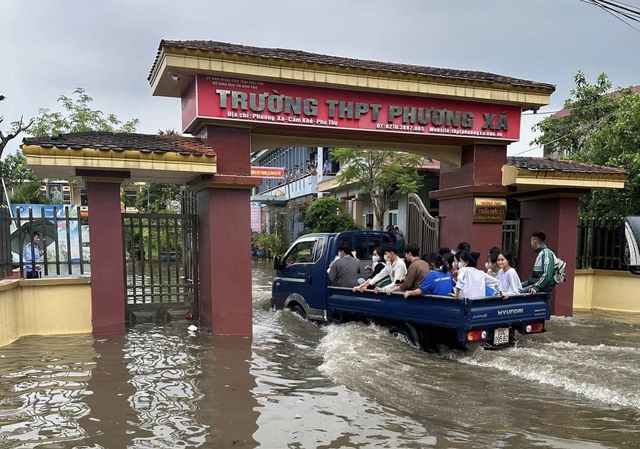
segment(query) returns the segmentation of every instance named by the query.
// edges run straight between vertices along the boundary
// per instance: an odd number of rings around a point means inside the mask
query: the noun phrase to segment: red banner
[[[251,169],[251,177],[274,178],[278,178],[276,179],[284,178],[285,174],[285,168],[269,167],[262,167],[252,166]]]
[[[183,99],[183,126],[186,131],[196,118],[214,119],[223,121],[264,123],[287,126],[360,130],[360,131],[477,138],[514,141],[519,139],[521,111],[519,106],[425,97],[296,85],[202,75],[197,75],[195,87],[186,90]]]

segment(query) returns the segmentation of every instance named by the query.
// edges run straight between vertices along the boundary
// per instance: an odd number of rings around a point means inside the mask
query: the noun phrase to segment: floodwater
[[[444,349],[440,355],[422,353],[393,338],[382,328],[360,324],[317,326],[289,312],[269,310],[271,271],[267,263],[254,262],[254,338],[219,337],[189,332],[185,321],[161,328],[137,327],[122,336],[95,339],[91,336],[26,337],[0,350],[0,448],[305,448],[556,448],[579,449],[640,447],[640,314],[581,313],[571,318],[552,318],[546,334],[529,337],[513,348],[499,351],[472,350],[466,352]]]

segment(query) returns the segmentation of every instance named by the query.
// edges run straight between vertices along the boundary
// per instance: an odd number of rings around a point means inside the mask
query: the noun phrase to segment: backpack
[[[558,257],[554,254],[555,260],[553,278],[556,284],[561,283],[566,281],[566,276],[565,272],[566,266],[566,262],[562,259]]]

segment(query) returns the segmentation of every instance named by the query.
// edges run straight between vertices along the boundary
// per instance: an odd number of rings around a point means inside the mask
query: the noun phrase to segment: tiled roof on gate
[[[177,153],[181,155],[214,157],[216,155],[213,149],[199,138],[167,135],[159,135],[124,133],[100,132],[81,132],[79,133],[60,134],[56,136],[23,138],[23,145],[39,146],[43,148],[53,148],[79,150],[86,148],[108,151],[138,151],[142,153]]]
[[[454,79],[487,83],[494,83],[533,88],[539,88],[553,91],[556,87],[551,84],[515,78],[484,72],[441,68],[355,59],[312,53],[296,50],[258,47],[203,40],[176,41],[172,40],[162,40],[159,46],[158,52],[148,79],[150,80],[155,66],[164,47],[201,51],[220,52],[244,56],[286,60],[315,64],[396,73],[420,75],[446,79]]]
[[[515,166],[520,170],[547,172],[577,173],[594,174],[626,175],[626,171],[619,168],[595,165],[555,158],[541,157],[507,157],[507,165]]]

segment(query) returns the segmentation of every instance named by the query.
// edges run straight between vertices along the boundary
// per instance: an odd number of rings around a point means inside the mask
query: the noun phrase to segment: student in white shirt
[[[461,251],[456,254],[455,258],[458,263],[458,271],[456,283],[454,291],[450,296],[468,298],[479,298],[486,297],[487,286],[491,287],[502,295],[499,281],[495,278],[482,271],[477,268],[477,260],[480,255],[479,253],[472,253],[465,251]]]
[[[512,267],[513,263],[513,256],[509,251],[503,250],[497,255],[497,263],[500,269],[497,274],[497,278],[501,286],[501,291],[509,295],[518,295],[521,288],[521,282],[515,269]]]
[[[398,256],[398,247],[394,244],[388,244],[382,247],[386,264],[379,273],[372,278],[367,280],[363,283],[353,288],[353,291],[365,291],[369,285],[374,285],[382,287],[382,291],[386,291],[385,287],[401,284],[407,273],[405,261]],[[387,286],[375,285],[387,277],[392,281]]]

